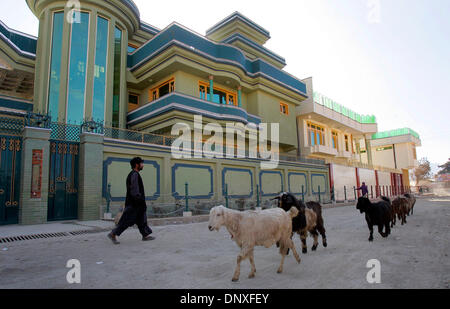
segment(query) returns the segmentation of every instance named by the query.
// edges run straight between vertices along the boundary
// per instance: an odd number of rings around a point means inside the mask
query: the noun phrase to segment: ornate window
[[[215,87],[213,87],[213,102],[220,104],[237,106],[238,104],[237,98],[237,94],[233,92],[221,88]],[[199,81],[199,98],[205,100],[210,101],[210,87],[207,83]]]
[[[325,130],[322,126],[314,124],[315,123],[308,123],[308,134],[309,142],[310,146],[323,145],[324,147],[325,143],[325,138],[324,134]]]
[[[280,112],[285,115],[289,115],[289,108],[288,104],[282,103],[280,103]]]
[[[156,87],[150,90],[149,96],[151,102],[165,96],[166,95],[175,91],[175,79],[173,78],[169,80],[164,82]]]

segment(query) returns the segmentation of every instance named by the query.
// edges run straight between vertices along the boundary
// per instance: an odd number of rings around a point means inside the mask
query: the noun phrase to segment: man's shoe
[[[144,238],[143,236],[142,241],[150,241],[155,240],[155,237],[149,236],[145,237]]]
[[[119,242],[118,242],[116,237],[112,232],[108,234],[107,237],[112,241],[114,245],[118,245],[121,243]]]

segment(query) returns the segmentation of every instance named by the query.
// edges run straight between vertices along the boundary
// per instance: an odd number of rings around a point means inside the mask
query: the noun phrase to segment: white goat
[[[210,213],[209,228],[210,231],[219,231],[222,226],[225,226],[233,239],[241,249],[237,259],[237,266],[232,281],[235,282],[239,280],[240,274],[240,266],[241,262],[249,258],[251,266],[251,272],[248,278],[254,278],[256,270],[254,262],[254,246],[262,246],[269,248],[276,244],[280,246],[280,252],[282,258],[278,273],[283,273],[284,260],[290,248],[299,264],[301,261],[291,238],[292,234],[292,218],[298,216],[298,211],[294,206],[288,213],[279,208],[260,211],[253,211],[241,212],[228,209],[222,206],[219,206],[212,209]]]

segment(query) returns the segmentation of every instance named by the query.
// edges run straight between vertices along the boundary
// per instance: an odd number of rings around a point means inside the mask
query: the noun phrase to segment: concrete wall
[[[360,181],[361,186],[363,182],[365,182],[369,189],[369,194],[371,194],[371,186],[373,187],[373,191],[375,196],[376,180],[375,172],[374,170],[364,169],[359,169]]]
[[[283,191],[291,191],[301,198],[302,186],[304,186],[305,200],[318,200],[318,187],[321,187],[321,200],[326,201],[330,199],[329,191],[328,170],[326,166],[281,162],[277,170],[262,170],[259,160],[239,159],[192,159],[180,160],[172,158],[169,148],[123,142],[105,139],[103,159],[103,192],[105,197],[107,186],[111,183],[112,209],[113,215],[125,201],[125,179],[130,171],[129,160],[135,156],[141,156],[146,162],[142,176],[144,181],[150,213],[154,207],[174,207],[177,201],[184,205],[185,184],[188,183],[190,205],[202,204],[213,205],[220,205],[225,203],[225,190],[227,185],[231,208],[238,200],[242,199],[247,203],[256,203],[258,189],[260,193],[261,205],[271,204],[270,200]]]
[[[335,197],[336,201],[344,201],[345,197],[344,186],[345,186],[347,194],[347,200],[354,199],[354,189],[357,185],[356,176],[356,168],[352,167],[345,166],[333,164],[334,186],[335,193]]]

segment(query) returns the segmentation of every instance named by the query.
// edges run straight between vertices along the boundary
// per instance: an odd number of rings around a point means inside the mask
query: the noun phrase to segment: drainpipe
[[[214,87],[213,76],[211,75],[209,76],[210,92],[210,101],[213,102],[213,85]]]

